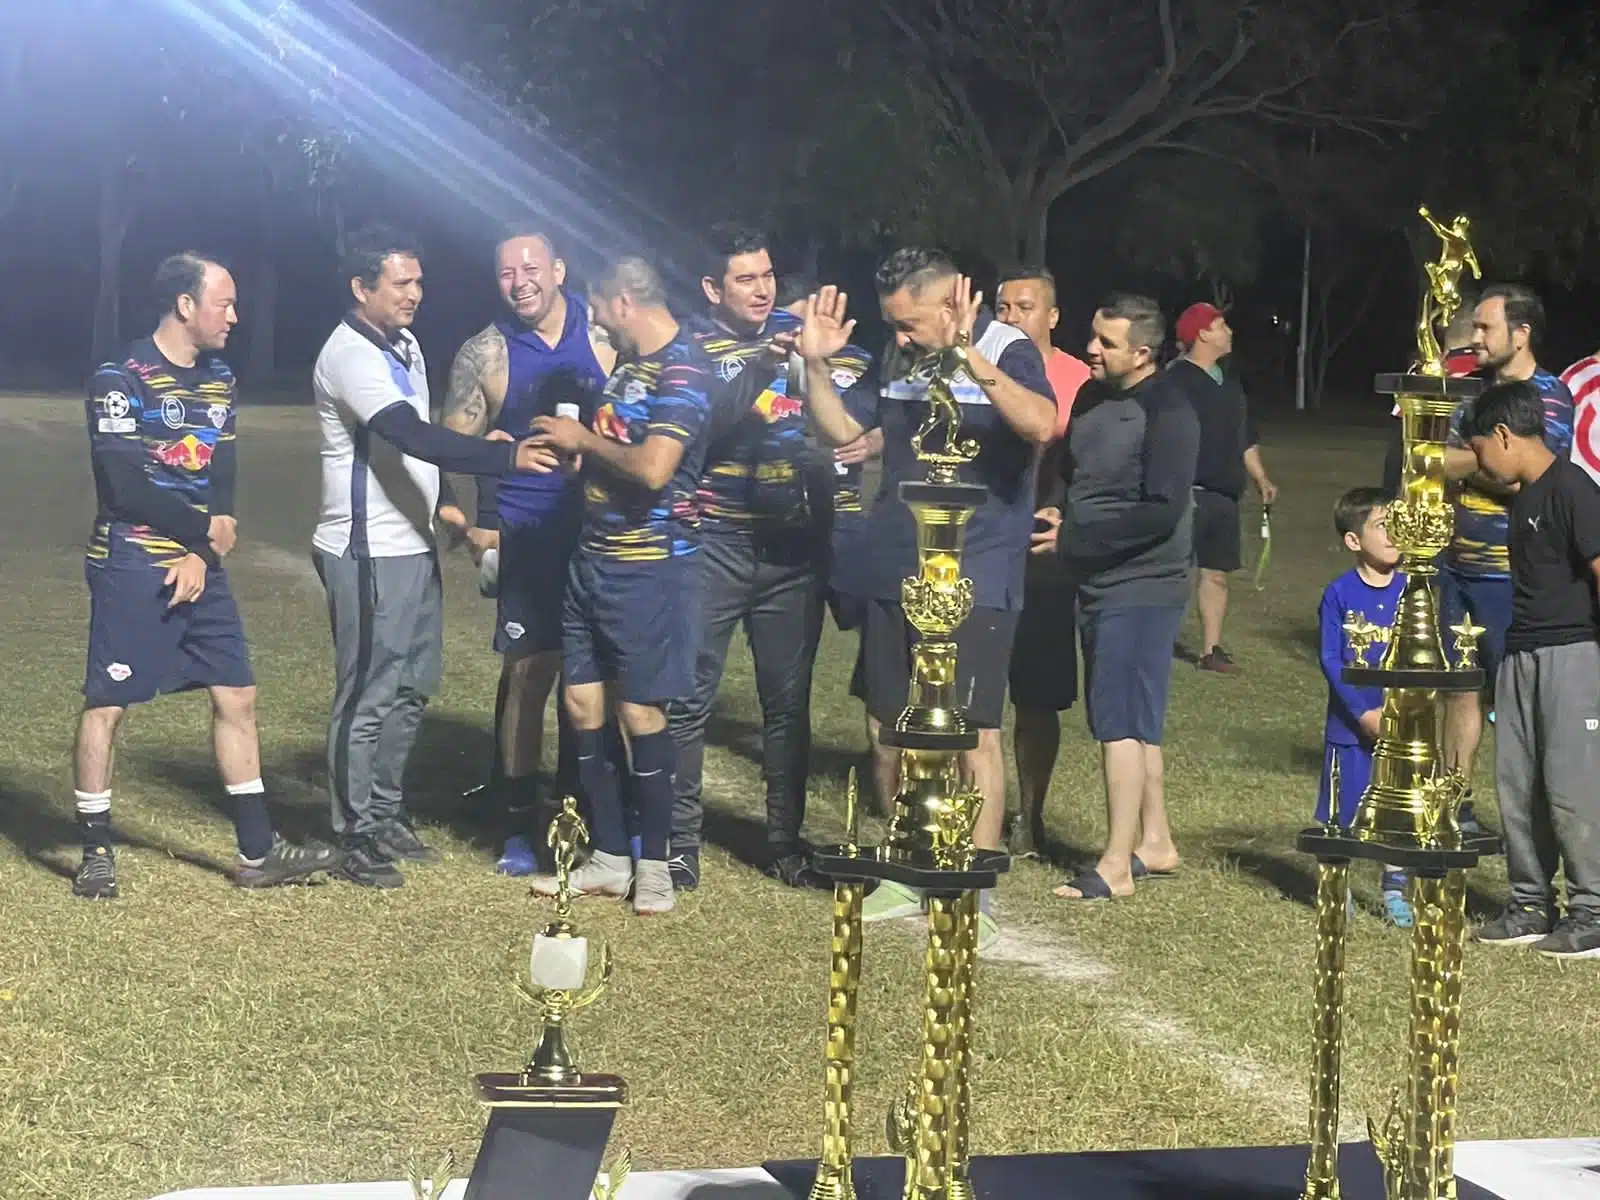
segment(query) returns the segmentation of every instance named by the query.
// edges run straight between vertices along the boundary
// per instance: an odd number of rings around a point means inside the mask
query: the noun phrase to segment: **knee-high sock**
[[[630,788],[638,818],[641,847],[640,856],[642,860],[664,861],[667,857],[667,848],[671,827],[673,803],[673,771],[677,748],[670,734],[663,730],[658,733],[632,738],[632,764]]]
[[[580,789],[588,807],[594,848],[607,853],[624,856],[629,855],[629,842],[624,820],[621,794],[617,774],[607,754],[606,737],[603,729],[575,731],[574,738],[577,754],[577,775]]]

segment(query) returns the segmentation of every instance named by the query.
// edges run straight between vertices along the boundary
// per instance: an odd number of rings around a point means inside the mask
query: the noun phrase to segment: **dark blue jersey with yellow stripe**
[[[657,492],[622,476],[596,460],[583,464],[585,517],[581,551],[611,561],[648,562],[686,555],[697,549],[695,491],[704,462],[705,432],[709,412],[707,364],[690,339],[681,334],[661,350],[620,364],[605,384],[591,425],[595,434],[625,445],[640,445],[653,435],[671,438],[684,446],[683,455],[670,482]]]
[[[150,337],[134,343],[121,360],[100,366],[89,381],[86,412],[97,498],[97,516],[87,553],[91,564],[116,559],[165,569],[192,552],[211,559],[208,537],[211,516],[232,514],[233,502],[236,382],[229,366],[217,355],[201,355],[192,367],[181,367],[167,360]]]

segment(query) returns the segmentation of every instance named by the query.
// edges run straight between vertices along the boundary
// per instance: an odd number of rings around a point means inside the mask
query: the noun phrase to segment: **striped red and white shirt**
[[[1571,365],[1561,376],[1574,399],[1574,434],[1571,458],[1585,469],[1591,477],[1600,483],[1600,351]]]

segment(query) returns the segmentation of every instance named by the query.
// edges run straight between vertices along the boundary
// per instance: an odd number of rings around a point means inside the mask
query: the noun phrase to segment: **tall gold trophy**
[[[520,1072],[479,1074],[475,1081],[478,1098],[490,1108],[490,1116],[464,1200],[519,1200],[535,1192],[543,1200],[587,1200],[593,1192],[615,1115],[626,1100],[626,1085],[619,1076],[583,1073],[575,1063],[566,1039],[567,1019],[600,998],[612,979],[610,948],[601,942],[596,970],[591,971],[590,942],[572,923],[572,895],[568,883],[571,867],[589,838],[573,797],[568,796],[548,833],[559,885],[554,919],[535,935],[524,982],[520,969],[512,978],[517,993],[541,1013],[541,1037],[526,1067]]]
[[[951,383],[970,364],[963,342],[917,363],[911,377],[928,382],[929,415],[912,437],[917,456],[927,467],[926,481],[901,483],[900,494],[914,516],[918,537],[919,574],[902,581],[902,608],[920,637],[913,648],[911,701],[880,740],[900,750],[900,786],[885,844],[856,846],[854,778],[850,786],[847,842],[815,852],[815,869],[835,881],[830,961],[823,1154],[809,1193],[810,1200],[854,1200],[852,1096],[857,989],[862,952],[861,901],[866,883],[888,879],[918,889],[927,897],[928,925],[921,1053],[905,1091],[888,1116],[889,1144],[906,1158],[905,1200],[971,1200],[968,1137],[970,1038],[980,889],[993,887],[1010,862],[1003,852],[975,850],[971,837],[983,797],[961,783],[960,754],[979,743],[955,697],[957,648],[952,636],[972,610],[972,583],[960,574],[965,527],[986,496],[984,487],[959,482],[959,471],[978,454],[977,443],[961,436],[960,410]]]
[[[1349,862],[1357,859],[1393,864],[1411,873],[1414,912],[1407,1075],[1383,1124],[1368,1123],[1384,1171],[1386,1200],[1455,1200],[1453,1157],[1465,915],[1465,869],[1498,850],[1496,838],[1463,836],[1456,815],[1467,781],[1441,761],[1441,693],[1481,690],[1485,675],[1476,663],[1476,642],[1484,631],[1467,620],[1453,629],[1453,657],[1446,654],[1439,623],[1435,560],[1450,542],[1454,522],[1444,474],[1445,442],[1454,408],[1483,390],[1479,380],[1448,378],[1435,330],[1449,321],[1462,302],[1457,286],[1463,269],[1479,274],[1466,216],[1441,226],[1424,207],[1420,212],[1442,244],[1439,260],[1426,266],[1428,281],[1417,324],[1419,363],[1411,373],[1377,376],[1376,391],[1397,396],[1403,420],[1404,464],[1402,495],[1388,508],[1387,531],[1399,551],[1406,580],[1391,630],[1352,616],[1344,626],[1356,661],[1342,673],[1345,682],[1385,689],[1371,779],[1350,829],[1338,826],[1337,774],[1333,780],[1329,825],[1302,833],[1297,846],[1318,859],[1317,933],[1310,1155],[1303,1200],[1339,1200],[1337,1141]],[[1368,667],[1365,656],[1375,643],[1385,646],[1379,665]]]

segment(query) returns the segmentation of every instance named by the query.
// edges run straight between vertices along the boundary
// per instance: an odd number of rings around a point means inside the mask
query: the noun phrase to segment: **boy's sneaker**
[[[410,821],[401,817],[390,817],[381,821],[373,832],[373,836],[378,846],[391,860],[405,861],[434,865],[442,860],[440,852],[424,843],[417,835]]]
[[[1474,931],[1474,940],[1483,944],[1513,946],[1529,945],[1544,940],[1552,933],[1550,908],[1513,901],[1506,905],[1498,917],[1484,924]]]
[[[574,869],[569,876],[569,886],[574,896],[599,895],[626,897],[634,885],[634,865],[631,857],[595,850],[584,864]],[[558,881],[554,874],[535,876],[529,888],[533,894],[554,899],[558,894]]]
[[[341,840],[340,846],[341,860],[331,873],[335,877],[360,886],[381,889],[392,889],[404,886],[404,877],[394,862],[371,835],[350,835]]]
[[[81,863],[72,880],[72,893],[80,898],[112,900],[118,898],[118,891],[113,850],[108,846],[85,847]]]
[[[1532,949],[1544,956],[1559,959],[1585,959],[1600,958],[1600,917],[1585,913],[1562,919],[1550,934],[1532,945]]]
[[[1218,644],[1197,660],[1196,665],[1199,670],[1228,675],[1238,675],[1243,671],[1232,659],[1230,654]]]
[[[657,860],[640,860],[637,864],[634,875],[633,910],[636,915],[646,916],[663,914],[672,910],[675,905],[675,892],[667,862]]]
[[[786,886],[798,889],[818,889],[831,887],[831,882],[812,868],[810,849],[802,845],[786,849],[780,848],[763,868],[763,874],[782,883]]]
[[[922,900],[919,894],[913,890],[893,881],[881,880],[871,894],[864,899],[862,907],[862,922],[874,922],[905,918],[919,915],[923,912]]]
[[[1383,894],[1384,916],[1385,923],[1397,929],[1412,929],[1415,923],[1413,910],[1402,889],[1384,889]]]
[[[274,835],[272,848],[264,859],[255,864],[241,863],[234,877],[235,886],[254,889],[274,887],[296,882],[304,882],[316,874],[332,870],[340,864],[341,854],[335,848],[314,840],[299,846]]]
[[[676,854],[669,858],[668,867],[674,888],[679,891],[692,891],[697,888],[700,876],[698,849],[691,849]]]
[[[531,876],[537,872],[538,864],[533,848],[527,838],[519,835],[508,839],[496,864],[496,873],[516,877]]]

